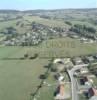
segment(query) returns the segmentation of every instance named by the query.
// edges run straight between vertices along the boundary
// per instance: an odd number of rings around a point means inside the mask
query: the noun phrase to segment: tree
[[[94,64],[90,64],[88,67],[89,71],[97,76],[97,64],[92,65]]]
[[[46,79],[48,76],[45,74],[41,74],[39,78],[42,79]]]
[[[72,23],[68,21],[65,21],[66,24],[71,25],[72,25]]]
[[[92,27],[89,27],[87,28],[88,32],[95,33],[96,33],[96,29]]]
[[[24,58],[28,58],[30,56],[27,54],[28,53],[24,54]]]
[[[16,33],[16,29],[13,27],[8,27],[7,29],[6,27],[7,33],[8,34],[15,34]]]
[[[58,71],[57,67],[53,65],[51,68],[52,73],[53,72],[57,72]]]
[[[32,56],[28,58],[30,59],[34,59],[38,57],[38,54],[36,53]]]

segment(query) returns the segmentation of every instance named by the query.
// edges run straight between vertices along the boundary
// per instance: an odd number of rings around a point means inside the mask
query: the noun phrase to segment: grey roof
[[[88,100],[97,100],[97,96],[93,96]]]

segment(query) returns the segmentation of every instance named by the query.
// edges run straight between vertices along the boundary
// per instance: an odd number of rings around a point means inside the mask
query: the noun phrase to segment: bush
[[[72,23],[68,21],[65,21],[66,24],[71,25],[72,25]]]
[[[36,59],[38,56],[37,52],[36,54],[33,54],[35,55],[28,58],[30,59]]]
[[[39,78],[42,79],[46,79],[47,77],[47,75],[43,74],[42,75],[41,74]]]
[[[28,58],[30,56],[28,54],[24,54],[24,58]]]
[[[53,72],[57,72],[57,68],[54,66],[52,67],[51,68],[52,73]]]

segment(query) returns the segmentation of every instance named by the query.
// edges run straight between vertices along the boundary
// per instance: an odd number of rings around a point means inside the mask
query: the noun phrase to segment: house
[[[86,58],[89,63],[91,63],[95,61],[94,57],[92,56],[87,56]]]
[[[93,80],[87,77],[88,76],[83,76],[80,80],[80,81],[82,84],[83,85],[92,85]]]
[[[97,96],[97,89],[93,88],[90,88],[88,92],[88,96],[90,97]],[[96,98],[96,100],[97,100],[97,99]]]
[[[68,36],[71,38],[78,39],[80,37],[74,32],[68,32]]]
[[[80,90],[83,92],[87,92],[88,94],[88,90],[92,87],[92,85],[89,79],[87,78],[89,77],[84,76],[86,77],[82,77],[80,80],[81,86],[80,85]]]
[[[60,82],[64,80],[64,76],[62,75],[60,75],[60,77],[58,79],[59,83]]]
[[[4,42],[5,46],[14,46],[15,44],[13,41],[9,40]]]
[[[64,63],[63,59],[55,59],[53,63],[55,64],[58,63],[64,64]]]
[[[89,91],[88,96],[91,98],[88,100],[97,100],[97,89],[93,88],[90,88]]]
[[[60,73],[58,73],[55,75],[55,79],[56,79],[60,82],[62,82],[64,80],[64,76]]]
[[[72,59],[72,62],[75,64],[73,65],[78,65],[83,64],[83,62],[81,58],[80,57],[76,57]]]
[[[87,74],[89,72],[88,68],[84,67],[80,69],[80,73],[83,74]]]
[[[80,80],[81,85],[85,85],[85,82],[88,82],[88,78],[86,77],[82,77]]]
[[[82,38],[81,37],[80,42],[84,43],[88,43],[88,39],[86,38]]]
[[[94,58],[97,59],[97,54],[96,55],[95,53]]]
[[[65,67],[69,69],[69,68],[73,68],[74,65],[73,64],[71,60],[71,58],[64,58],[63,61],[64,59],[64,63]]]
[[[64,71],[65,69],[65,67],[63,59],[55,59],[54,62],[53,62],[55,67],[57,68],[58,72]]]
[[[65,100],[65,88],[64,83],[61,82],[58,87],[57,90],[56,97],[55,95],[55,100]]]
[[[65,66],[62,64],[59,63],[57,64],[56,65],[58,72],[61,72],[65,70]]]
[[[91,39],[86,38],[82,38],[79,40],[83,43],[92,43],[97,42]]]
[[[93,96],[88,100],[97,100],[97,96]]]

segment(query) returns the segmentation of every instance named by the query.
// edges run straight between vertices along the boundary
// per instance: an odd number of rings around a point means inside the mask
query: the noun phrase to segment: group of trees
[[[91,63],[88,67],[89,71],[97,76],[97,64],[93,65]]]
[[[72,26],[70,30],[75,32],[78,33],[87,32],[92,33],[96,33],[96,29],[92,27],[89,27],[85,25],[75,24],[76,25]]]
[[[39,78],[43,80],[47,79],[50,73],[53,66],[52,61],[53,60],[52,58],[51,62],[49,62],[47,66],[43,66],[48,69],[46,71],[45,73],[40,75]]]
[[[8,27],[1,33],[6,34],[6,40],[12,40],[10,39],[14,38],[18,36],[17,30],[13,27]]]
[[[42,15],[40,15],[40,18],[49,19],[51,19],[50,16]]]
[[[24,59],[35,59],[39,56],[38,55],[37,53],[33,54],[33,56],[30,56],[27,52],[25,55],[24,53]]]
[[[7,34],[15,34],[16,33],[16,29],[13,27],[8,27],[7,29],[6,27]]]
[[[60,32],[60,33],[64,32],[64,29],[60,27],[55,27],[53,28],[56,32]]]
[[[72,23],[68,21],[66,21],[64,22],[68,25],[72,25]]]
[[[24,23],[20,21],[17,21],[16,26],[20,26],[21,28],[24,27]]]
[[[73,25],[70,29],[70,31],[72,31],[76,33],[79,33],[80,36],[84,36],[90,38],[94,38],[96,31],[97,30],[93,27],[91,27],[84,25],[77,24]]]

